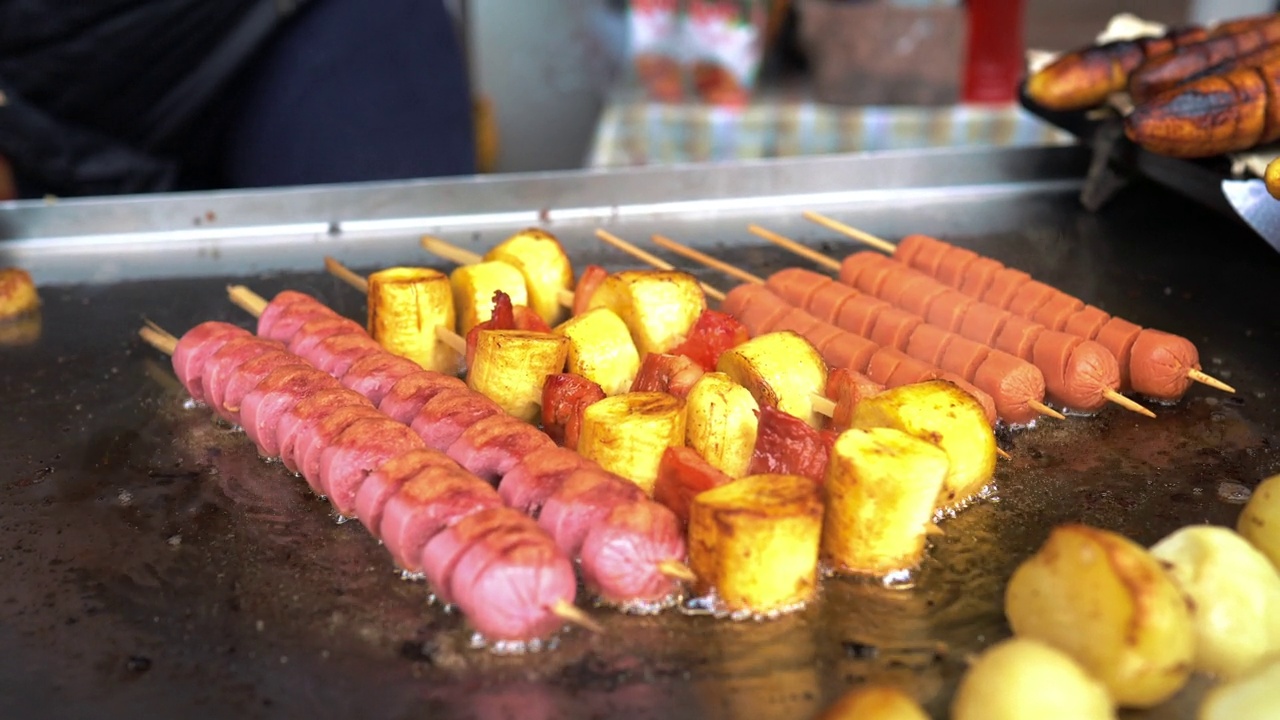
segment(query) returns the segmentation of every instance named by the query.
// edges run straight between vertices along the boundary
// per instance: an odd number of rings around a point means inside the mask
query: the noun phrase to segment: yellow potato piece
[[[870,685],[857,688],[846,693],[819,715],[817,720],[930,720],[928,716],[914,698],[898,688],[880,685]]]
[[[762,615],[797,609],[813,598],[817,587],[817,567],[823,511],[818,483],[800,476],[763,474],[746,477],[696,495],[690,507],[689,534],[690,566],[698,578],[695,589],[700,593],[715,592],[724,610]]]
[[[0,268],[0,320],[11,318],[33,312],[39,308],[40,303],[36,287],[29,273],[22,269],[14,267]]]
[[[394,267],[371,273],[368,278],[368,328],[371,336],[390,352],[412,360],[425,369],[452,375],[458,373],[462,359],[459,353],[438,339],[435,329],[442,326],[452,332],[457,322],[449,277],[431,268]]]
[[[528,295],[528,305],[550,326],[555,326],[568,315],[569,309],[560,303],[560,294],[564,291],[573,289],[574,278],[571,263],[559,241],[548,232],[535,228],[528,228],[513,235],[485,254],[484,260],[505,262],[517,268],[524,277]]]
[[[1186,600],[1177,586],[1146,549],[1115,533],[1082,525],[1057,526],[1037,553],[1018,567],[1005,590],[1006,614],[1015,635],[1040,640],[1067,653],[1106,686],[1120,706],[1143,708],[1155,706],[1175,694],[1185,683],[1191,671],[1194,648],[1194,631]]]
[[[824,395],[827,379],[827,366],[813,345],[795,332],[781,331],[758,336],[722,353],[717,364],[717,369],[748,389],[760,406],[771,405],[804,421],[814,428],[821,428],[825,420],[814,408],[814,397]]]
[[[547,333],[516,330],[479,330],[477,334],[474,360],[466,379],[469,387],[494,401],[509,414],[532,423],[539,419],[543,387],[547,376],[562,372],[568,351],[568,342],[562,337]]]
[[[1255,490],[1240,514],[1237,525],[1238,532],[1267,557],[1276,568],[1280,569],[1280,475],[1275,475],[1263,480]]]
[[[504,262],[487,261],[456,268],[450,275],[459,334],[465,337],[472,327],[493,317],[494,292],[501,290],[509,296],[513,305],[528,305],[528,297],[524,277],[517,268]]]
[[[835,570],[881,577],[917,566],[924,553],[926,535],[932,522],[936,500],[948,473],[949,465],[946,453],[934,445],[893,428],[851,429],[841,434],[834,444],[825,479],[826,503],[821,553]]]
[[[1267,558],[1240,535],[1227,528],[1204,525],[1182,527],[1151,547],[1151,554],[1164,563],[1167,571],[1191,602],[1191,614],[1196,636],[1195,669],[1227,677],[1238,676],[1254,668],[1267,658],[1280,652],[1280,576]]]
[[[603,468],[633,482],[652,497],[661,458],[668,447],[683,446],[686,432],[684,401],[665,393],[653,392],[629,392],[605,398],[585,407],[577,451],[584,457],[594,461]]]
[[[703,375],[691,388],[686,398],[686,443],[697,451],[707,462],[734,478],[742,477],[748,471],[757,434],[759,405],[748,389],[733,381],[726,373],[712,372]]]
[[[589,301],[588,308],[607,307],[621,317],[629,329],[636,347],[641,357],[651,353],[666,353],[683,341],[691,328],[706,307],[705,296],[695,277],[683,272],[656,270],[628,270],[609,275],[601,284]]]
[[[991,482],[997,459],[995,438],[980,404],[967,393],[950,383],[943,381],[930,381],[893,388],[865,399],[855,407],[851,423],[854,428],[888,427],[897,429],[938,446],[947,454],[949,465],[948,476],[936,502],[939,509],[950,510],[963,507]]]
[[[554,332],[567,338],[569,342],[567,371],[579,375],[600,385],[605,394],[611,396],[629,391],[640,366],[640,357],[626,325],[618,315],[607,308],[599,307],[574,317],[554,328]]]
[[[1268,663],[1245,676],[1222,683],[1209,690],[1204,697],[1197,716],[1198,720],[1257,720],[1280,718],[1280,658],[1273,658]]]
[[[1028,638],[1013,638],[994,645],[979,656],[962,678],[951,705],[951,720],[1113,720],[1117,712],[1105,686],[1090,675],[1068,655],[1047,644]]]

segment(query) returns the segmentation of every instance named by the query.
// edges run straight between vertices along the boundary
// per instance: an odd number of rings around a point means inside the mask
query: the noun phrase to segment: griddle
[[[1138,187],[1094,214],[1077,200],[1090,155],[1080,147],[895,153],[739,164],[33,203],[0,205],[0,265],[26,266],[37,278],[44,303],[37,341],[0,347],[0,571],[0,717],[89,718],[730,718],[810,718],[845,690],[871,680],[898,683],[941,719],[968,657],[1008,635],[1000,598],[1010,573],[1061,522],[1084,522],[1116,530],[1146,545],[1190,523],[1233,524],[1245,488],[1280,470],[1276,302],[1280,258],[1246,228],[1157,187]],[[288,287],[310,292],[352,318],[364,316],[364,298],[322,272],[322,257],[330,254],[363,272],[393,264],[451,266],[420,251],[416,239],[427,232],[482,252],[521,227],[539,224],[562,238],[575,262],[634,268],[633,262],[590,238],[598,226],[641,244],[658,231],[762,273],[803,262],[748,235],[748,221],[785,233],[838,257],[859,247],[799,218],[801,208],[823,212],[890,239],[921,231],[988,254],[1132,321],[1186,335],[1199,345],[1206,370],[1240,389],[1234,397],[1199,386],[1152,421],[1115,408],[999,436],[1012,459],[999,463],[996,496],[945,522],[920,571],[902,587],[833,577],[810,608],[774,621],[732,622],[681,610],[645,617],[592,609],[609,634],[564,633],[551,649],[525,656],[498,656],[475,647],[462,619],[428,604],[424,585],[399,578],[387,555],[356,521],[339,524],[300,479],[257,457],[249,440],[188,404],[165,359],[135,335],[145,318],[177,334],[210,318],[251,325],[225,298],[224,285],[241,281],[266,296]],[[1199,677],[1173,702],[1131,718],[1190,718],[1207,681]],[[728,288],[727,278],[697,270],[706,282]]]

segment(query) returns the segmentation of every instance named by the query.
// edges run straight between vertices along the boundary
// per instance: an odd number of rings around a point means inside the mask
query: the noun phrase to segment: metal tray
[[[899,683],[941,719],[968,656],[1007,635],[1000,597],[1009,574],[1061,521],[1093,522],[1149,544],[1185,523],[1233,523],[1240,505],[1219,493],[1226,481],[1251,486],[1280,468],[1277,446],[1280,344],[1272,289],[1280,278],[1280,259],[1248,230],[1154,188],[1141,188],[1097,214],[1076,200],[1090,157],[1081,148],[884,154],[713,166],[3,205],[0,215],[0,265],[27,266],[40,282],[44,303],[38,340],[0,347],[0,569],[5,580],[0,596],[0,717],[93,718],[176,717],[597,718],[805,718],[868,678]],[[914,231],[933,234],[993,256],[1134,321],[1183,334],[1199,343],[1206,369],[1241,388],[1235,397],[1198,387],[1153,421],[1114,409],[1001,437],[1012,458],[997,469],[998,497],[949,520],[910,588],[830,578],[812,607],[775,621],[736,623],[674,612],[646,618],[592,610],[610,632],[599,638],[571,630],[550,651],[507,658],[472,649],[461,619],[427,605],[424,586],[399,579],[382,549],[355,522],[339,525],[296,477],[257,458],[244,436],[214,424],[206,410],[188,408],[165,360],[135,337],[145,317],[178,334],[203,319],[248,321],[225,300],[224,285],[234,279],[267,294],[289,287],[312,292],[353,318],[363,313],[363,298],[320,271],[326,253],[365,271],[393,263],[432,264],[416,240],[425,231],[482,251],[523,225],[542,224],[563,239],[576,261],[626,268],[632,261],[590,239],[598,226],[640,243],[659,231],[763,273],[798,261],[745,233],[754,221],[840,256],[856,247],[800,219],[802,207],[822,211],[891,239]],[[1174,701],[1134,718],[1190,718],[1205,681],[1199,680]],[[706,281],[726,287],[727,279],[700,271]]]

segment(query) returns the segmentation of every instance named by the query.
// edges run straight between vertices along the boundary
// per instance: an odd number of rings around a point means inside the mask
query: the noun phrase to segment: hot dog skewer
[[[478,533],[457,542],[457,562],[446,572],[429,573],[434,588],[497,640],[537,640],[554,630],[545,620],[527,616],[513,622],[518,613],[493,611],[491,598],[475,587],[492,588],[498,575],[507,587],[533,582],[520,597],[532,599],[547,592],[552,598],[542,609],[549,615],[598,633],[604,628],[573,604],[574,588],[571,565],[539,527],[505,509],[493,488],[440,454],[410,442],[364,450],[379,466],[402,465],[434,470],[433,481],[450,482],[457,492],[451,499],[436,499],[434,537],[454,536],[476,525],[482,516],[489,524],[488,534]],[[193,329],[181,340],[150,322],[138,332],[147,343],[174,358],[174,370],[193,397],[206,400],[219,415],[239,422],[259,447],[278,431],[274,424],[243,421],[274,413],[262,406],[279,403],[273,395],[293,394],[295,408],[322,394],[329,393],[327,412],[312,416],[312,426],[320,426],[347,408],[370,408],[365,399],[271,342],[224,323],[205,323]],[[394,422],[368,415],[336,433],[317,466],[303,461],[304,476],[312,487],[328,490],[356,475],[360,483],[369,483],[382,469],[358,470],[341,455],[354,437],[372,447],[381,423]],[[313,385],[309,391],[297,383],[287,387],[278,381],[285,377],[300,377],[309,370]],[[233,409],[228,403],[237,385],[242,389],[252,385]],[[459,578],[465,569],[471,586],[463,587]],[[298,462],[297,455],[284,450],[286,462]],[[257,345],[256,360],[244,356]],[[287,411],[273,414],[280,423]],[[257,392],[270,384],[272,391]],[[393,538],[384,538],[391,549]],[[478,562],[487,566],[474,570]]]
[[[926,318],[931,322],[968,340],[1003,352],[1031,363],[1042,371],[1049,394],[1069,409],[1091,412],[1110,402],[1147,417],[1155,417],[1154,413],[1118,392],[1122,379],[1119,362],[1111,351],[1101,343],[1047,328],[1032,320],[1014,316],[1010,311],[975,300],[926,274],[872,252],[851,254],[841,265],[840,282],[891,303],[901,303],[904,310]],[[793,241],[758,226],[751,226],[752,233],[788,247],[794,247]]]
[[[1175,401],[1183,395],[1192,380],[1226,392],[1236,392],[1233,387],[1203,372],[1199,366],[1198,351],[1189,340],[1124,321],[1065,294],[1033,282],[1029,276],[1007,268],[993,260],[934,241],[940,248],[930,256],[940,261],[930,268],[918,261],[920,256],[903,257],[911,248],[894,244],[846,224],[811,211],[805,211],[805,218],[891,255],[974,298],[993,303],[1030,320],[1047,319],[1046,325],[1088,340],[1096,340],[1112,351],[1121,367],[1123,387],[1160,400]],[[753,225],[750,231],[829,268],[839,270],[840,262]],[[1030,292],[1043,291],[1034,303],[1027,305],[1014,300],[1020,289]],[[965,262],[940,263],[943,252],[965,255]],[[1001,272],[1005,276],[1000,284],[994,281]]]

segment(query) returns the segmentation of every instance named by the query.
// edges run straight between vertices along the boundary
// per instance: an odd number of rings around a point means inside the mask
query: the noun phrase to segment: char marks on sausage
[[[675,580],[664,575],[659,569],[662,562],[683,559],[687,553],[682,525],[673,512],[651,500],[618,505],[586,533],[582,548],[582,569],[584,584],[604,601],[614,603],[640,602],[647,603],[662,603],[673,597],[680,589]]]
[[[343,516],[350,517],[356,513],[356,497],[360,488],[370,474],[387,462],[407,452],[425,447],[422,441],[406,426],[378,413],[357,420],[337,434],[330,443],[321,449],[319,463],[319,484],[335,509]]]

